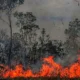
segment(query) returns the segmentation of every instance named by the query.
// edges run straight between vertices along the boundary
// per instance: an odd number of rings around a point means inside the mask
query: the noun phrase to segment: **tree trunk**
[[[8,16],[9,22],[10,34],[10,43],[9,47],[8,60],[8,66],[11,67],[11,60],[12,48],[12,26],[11,19],[11,15]]]

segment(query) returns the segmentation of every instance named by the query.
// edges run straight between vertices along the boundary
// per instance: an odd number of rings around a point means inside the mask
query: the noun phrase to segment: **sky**
[[[80,10],[80,5],[79,7],[80,0],[25,0],[24,4],[15,9],[15,11],[24,12],[24,13],[27,12],[33,12],[33,13],[36,17],[37,18],[37,22],[36,22],[39,26],[41,28],[45,28],[48,34],[49,33],[51,37],[51,39],[56,39],[60,40],[65,41],[66,37],[65,33],[64,35],[64,31],[67,27],[68,29],[68,25],[70,21],[78,17],[79,18],[80,18],[80,14],[79,16]],[[8,33],[9,31],[9,27],[6,25],[8,24],[6,24],[0,20],[0,29],[5,29]],[[14,17],[12,18],[13,24],[12,22],[13,26],[13,32],[17,32],[18,30],[18,29],[15,24],[16,20]],[[7,18],[4,14],[3,18],[7,21]]]

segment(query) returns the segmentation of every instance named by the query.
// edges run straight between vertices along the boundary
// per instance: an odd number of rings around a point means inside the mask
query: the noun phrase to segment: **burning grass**
[[[1,77],[5,78],[5,79],[9,77],[13,79],[9,79],[12,80],[59,80],[57,79],[62,80],[80,80],[80,78],[77,77],[80,77],[80,57],[77,62],[73,64],[68,67],[64,68],[59,64],[54,61],[52,56],[47,57],[49,58],[45,58],[44,57],[42,66],[39,72],[36,73],[32,73],[34,72],[29,68],[28,70],[23,70],[23,66],[22,65],[18,65],[14,68],[16,69],[10,69],[9,67],[5,67],[4,65],[5,69],[3,69],[0,74],[1,76]],[[32,77],[33,78],[28,78],[28,77]],[[15,78],[17,77],[19,77],[21,78]],[[22,78],[20,77],[24,77],[25,78]],[[9,80],[8,78],[7,80]]]

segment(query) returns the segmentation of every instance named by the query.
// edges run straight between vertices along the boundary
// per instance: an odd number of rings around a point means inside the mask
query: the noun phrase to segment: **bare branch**
[[[6,21],[0,16],[0,20],[2,20],[4,22],[9,25],[10,24]]]

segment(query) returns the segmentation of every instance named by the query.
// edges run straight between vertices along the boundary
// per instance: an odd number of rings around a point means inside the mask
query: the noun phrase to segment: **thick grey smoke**
[[[78,6],[79,0],[25,0],[25,3],[16,9],[15,11],[17,10],[22,12],[26,12],[30,11],[34,13],[33,14],[37,17],[37,25],[38,23],[40,27],[44,27],[46,28],[48,33],[50,34],[52,39],[64,40],[63,41],[65,40],[64,29],[68,27],[68,22],[72,19],[76,17],[80,17],[79,12],[80,14],[80,6]],[[13,32],[19,31],[18,30],[18,29],[15,24],[16,20],[13,18],[12,17],[13,25]],[[0,29],[2,28],[6,29],[5,28],[9,30],[8,26],[3,22],[0,20]],[[7,19],[7,18],[4,14],[3,16],[6,21]]]
[[[71,51],[73,52],[68,53],[64,56],[62,57],[64,58],[58,57],[56,58],[55,61],[65,67],[69,66],[77,61],[78,57],[77,53],[75,51]]]

